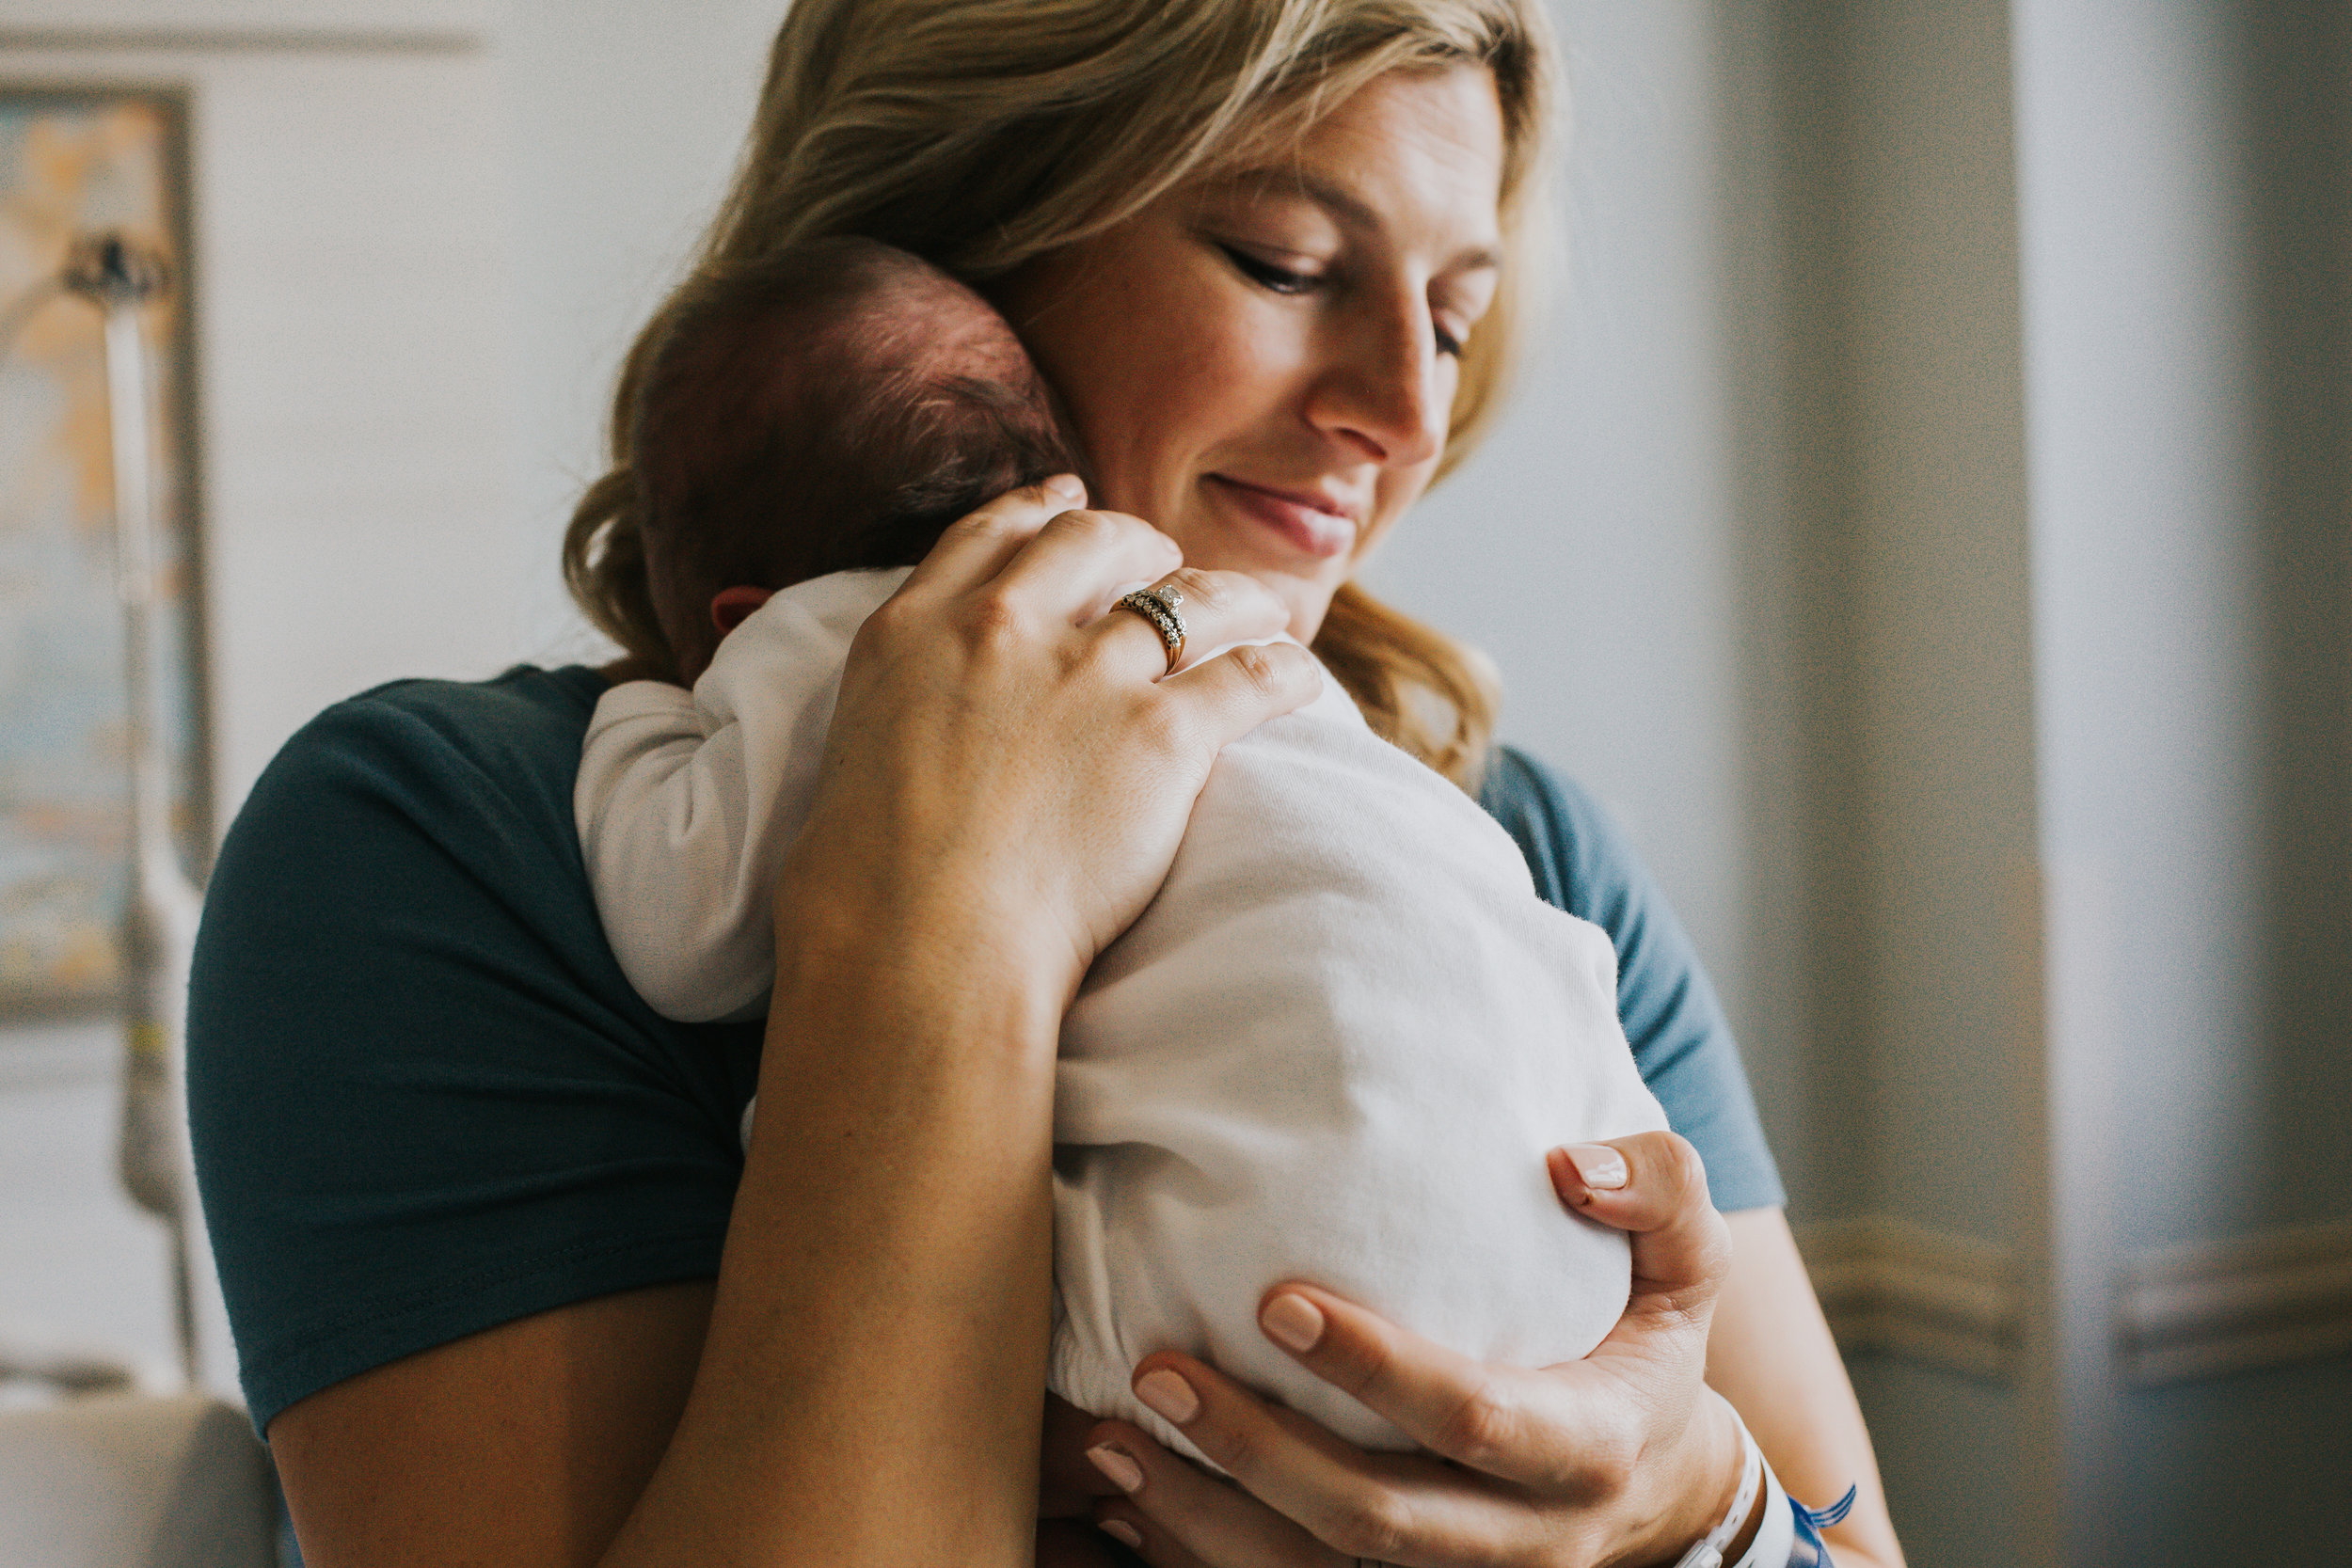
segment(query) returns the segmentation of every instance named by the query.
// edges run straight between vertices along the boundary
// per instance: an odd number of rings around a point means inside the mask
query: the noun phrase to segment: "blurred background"
[[[2352,1465],[2352,9],[2338,0],[1555,0],[1576,89],[1567,186],[1572,287],[1506,424],[1374,561],[1375,588],[1496,656],[1507,682],[1504,735],[1591,785],[1626,822],[1692,930],[1738,1025],[1803,1242],[1871,1420],[1899,1526],[1915,1564],[2344,1560]],[[780,8],[768,0],[11,0],[0,27],[0,90],[161,90],[183,221],[169,500],[186,528],[183,821],[198,864],[276,747],[323,705],[386,679],[598,657],[559,587],[555,550],[572,499],[596,471],[612,367],[684,258],[730,172]],[[0,1014],[0,1358],[126,1362],[153,1389],[179,1382],[166,1243],[115,1180],[122,1030],[105,1012],[50,996]],[[233,1355],[199,1255],[202,1383],[233,1398]],[[9,640],[33,636],[34,555],[3,539]],[[50,368],[99,352],[96,313],[40,317]],[[0,1408],[31,1409],[56,1395],[27,1376],[0,1382]],[[35,405],[10,377],[0,366],[0,427]]]

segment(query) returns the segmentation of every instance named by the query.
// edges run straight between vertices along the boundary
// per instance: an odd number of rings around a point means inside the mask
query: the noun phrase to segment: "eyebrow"
[[[1359,198],[1334,182],[1304,170],[1265,168],[1241,171],[1214,183],[1248,193],[1268,188],[1279,194],[1300,196],[1327,211],[1344,227],[1360,231],[1376,231],[1383,226],[1375,211]],[[1456,257],[1446,270],[1500,270],[1503,262],[1499,249],[1477,245]]]

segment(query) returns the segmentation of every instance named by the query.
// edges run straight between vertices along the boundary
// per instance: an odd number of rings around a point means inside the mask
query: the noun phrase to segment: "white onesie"
[[[1215,765],[1162,890],[1091,968],[1063,1025],[1055,1107],[1056,1305],[1049,1386],[1085,1410],[1136,1421],[1183,1453],[1198,1450],[1130,1393],[1134,1363],[1164,1347],[1194,1353],[1365,1448],[1409,1449],[1404,1433],[1291,1361],[1255,1325],[1262,1292],[1279,1280],[1308,1279],[1477,1358],[1537,1366],[1583,1356],[1617,1321],[1629,1297],[1630,1255],[1624,1236],[1563,1209],[1543,1164],[1549,1148],[1663,1128],[1664,1115],[1639,1077],[1615,1013],[1615,953],[1603,931],[1542,901],[1510,836],[1455,785],[1371,732],[1348,697],[1328,678],[1318,700],[1230,744]],[[804,820],[850,637],[906,572],[839,573],[780,592],[725,639],[692,691],[652,681],[617,685],[599,703],[585,744],[575,807],[598,908],[625,974],[656,1009],[684,1021],[758,1015],[773,979],[769,896],[781,859]]]

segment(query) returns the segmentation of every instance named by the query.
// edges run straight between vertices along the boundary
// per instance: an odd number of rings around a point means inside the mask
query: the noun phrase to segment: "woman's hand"
[[[1124,928],[1157,889],[1216,752],[1230,739],[1313,698],[1320,678],[1305,650],[1290,644],[1237,648],[1202,663],[1198,655],[1230,641],[1279,634],[1288,614],[1270,592],[1242,573],[1180,571],[1181,553],[1168,537],[1130,515],[1084,510],[1081,485],[1066,477],[999,499],[950,528],[900,590],[867,621],[851,646],[810,819],[786,869],[777,906],[785,938],[793,917],[826,911],[856,923],[856,943],[920,930],[930,942],[966,941],[1047,986],[1056,1019],[1094,955]],[[1191,662],[1164,680],[1165,648],[1154,626],[1132,613],[1106,614],[1119,591],[1173,574],[1183,591]]]
[[[1309,1285],[1277,1286],[1261,1306],[1263,1331],[1307,1367],[1397,1424],[1430,1452],[1396,1454],[1359,1451],[1189,1357],[1161,1353],[1137,1365],[1135,1388],[1241,1484],[1230,1485],[1171,1454],[1127,1422],[1096,1422],[1084,1433],[1089,1455],[1111,1483],[1097,1486],[1096,1520],[1159,1568],[1326,1568],[1361,1559],[1422,1568],[1459,1564],[1528,1564],[1552,1568],[1671,1562],[1727,1512],[1739,1474],[1739,1440],[1728,1407],[1702,1388],[1709,1317],[1730,1259],[1724,1223],[1711,1207],[1697,1154],[1674,1133],[1616,1139],[1623,1173],[1612,1186],[1606,1155],[1578,1150],[1585,1174],[1561,1150],[1550,1157],[1555,1188],[1581,1213],[1633,1232],[1633,1294],[1618,1326],[1585,1360],[1535,1370],[1475,1363]],[[1068,1458],[1048,1453],[1047,1474],[1068,1473]]]
[[[309,1561],[325,1568],[479,1561],[531,1568],[937,1562],[1016,1568],[1032,1562],[1039,1414],[1050,1316],[1050,1142],[1054,1053],[1065,998],[1086,960],[1153,892],[1222,741],[1312,696],[1318,676],[1303,649],[1278,646],[1204,661],[1168,679],[1160,633],[1134,614],[1102,615],[1115,589],[1176,566],[1174,546],[1136,518],[1067,510],[1084,498],[1074,487],[1009,495],[954,528],[857,641],[831,733],[817,808],[778,903],[778,980],[763,1049],[761,1109],[735,1196],[719,1275],[575,1301],[404,1357],[312,1393],[276,1418],[269,1433]],[[1284,614],[1254,582],[1215,574],[1182,575],[1195,646],[1279,631]]]
[[[1148,901],[1166,874],[1199,790],[1224,741],[1311,698],[1320,676],[1296,646],[1239,649],[1168,675],[1160,631],[1133,613],[1104,614],[1121,586],[1162,578],[1180,563],[1173,545],[1137,518],[1077,509],[1084,493],[1072,482],[1006,496],[954,526],[852,642],[809,817],[778,879],[776,980],[761,1058],[760,1112],[744,1163],[693,1387],[660,1463],[606,1561],[611,1565],[718,1561],[1021,1563],[1030,1560],[1051,1282],[1050,1142],[1055,1051],[1061,1017],[1087,963]],[[1196,647],[1276,633],[1285,613],[1255,582],[1221,573],[1178,573]]]

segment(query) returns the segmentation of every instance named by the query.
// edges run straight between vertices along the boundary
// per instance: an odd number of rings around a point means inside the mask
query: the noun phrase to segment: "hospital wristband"
[[[1756,1497],[1759,1475],[1770,1475],[1757,1445],[1735,1409],[1731,1411],[1742,1444],[1740,1479],[1724,1518],[1676,1561],[1675,1568],[1724,1568],[1725,1552],[1750,1519],[1752,1500]],[[1739,1568],[1772,1560],[1758,1558],[1753,1548],[1740,1560]],[[1769,1529],[1771,1498],[1767,1497],[1767,1526]],[[1760,1544],[1764,1530],[1757,1535]]]
[[[1742,1442],[1741,1480],[1724,1518],[1677,1561],[1675,1568],[1835,1568],[1819,1528],[1839,1523],[1852,1508],[1859,1489],[1851,1485],[1838,1502],[1818,1512],[1796,1502],[1783,1487],[1735,1409],[1733,1413]],[[1759,1472],[1763,1485],[1762,1517],[1748,1550],[1734,1563],[1725,1563],[1723,1553],[1751,1517],[1750,1501],[1756,1497]]]
[[[1732,1568],[1835,1568],[1819,1528],[1836,1525],[1850,1512],[1859,1492],[1854,1485],[1835,1504],[1823,1510],[1810,1510],[1788,1495],[1768,1465],[1764,1466],[1765,1499],[1763,1519],[1750,1550]]]
[[[1765,1492],[1761,1523],[1747,1553],[1732,1568],[1800,1568],[1800,1563],[1809,1566],[1818,1560],[1795,1556],[1796,1537],[1792,1501],[1767,1465],[1764,1468]],[[1817,1560],[1826,1565],[1825,1557]]]

